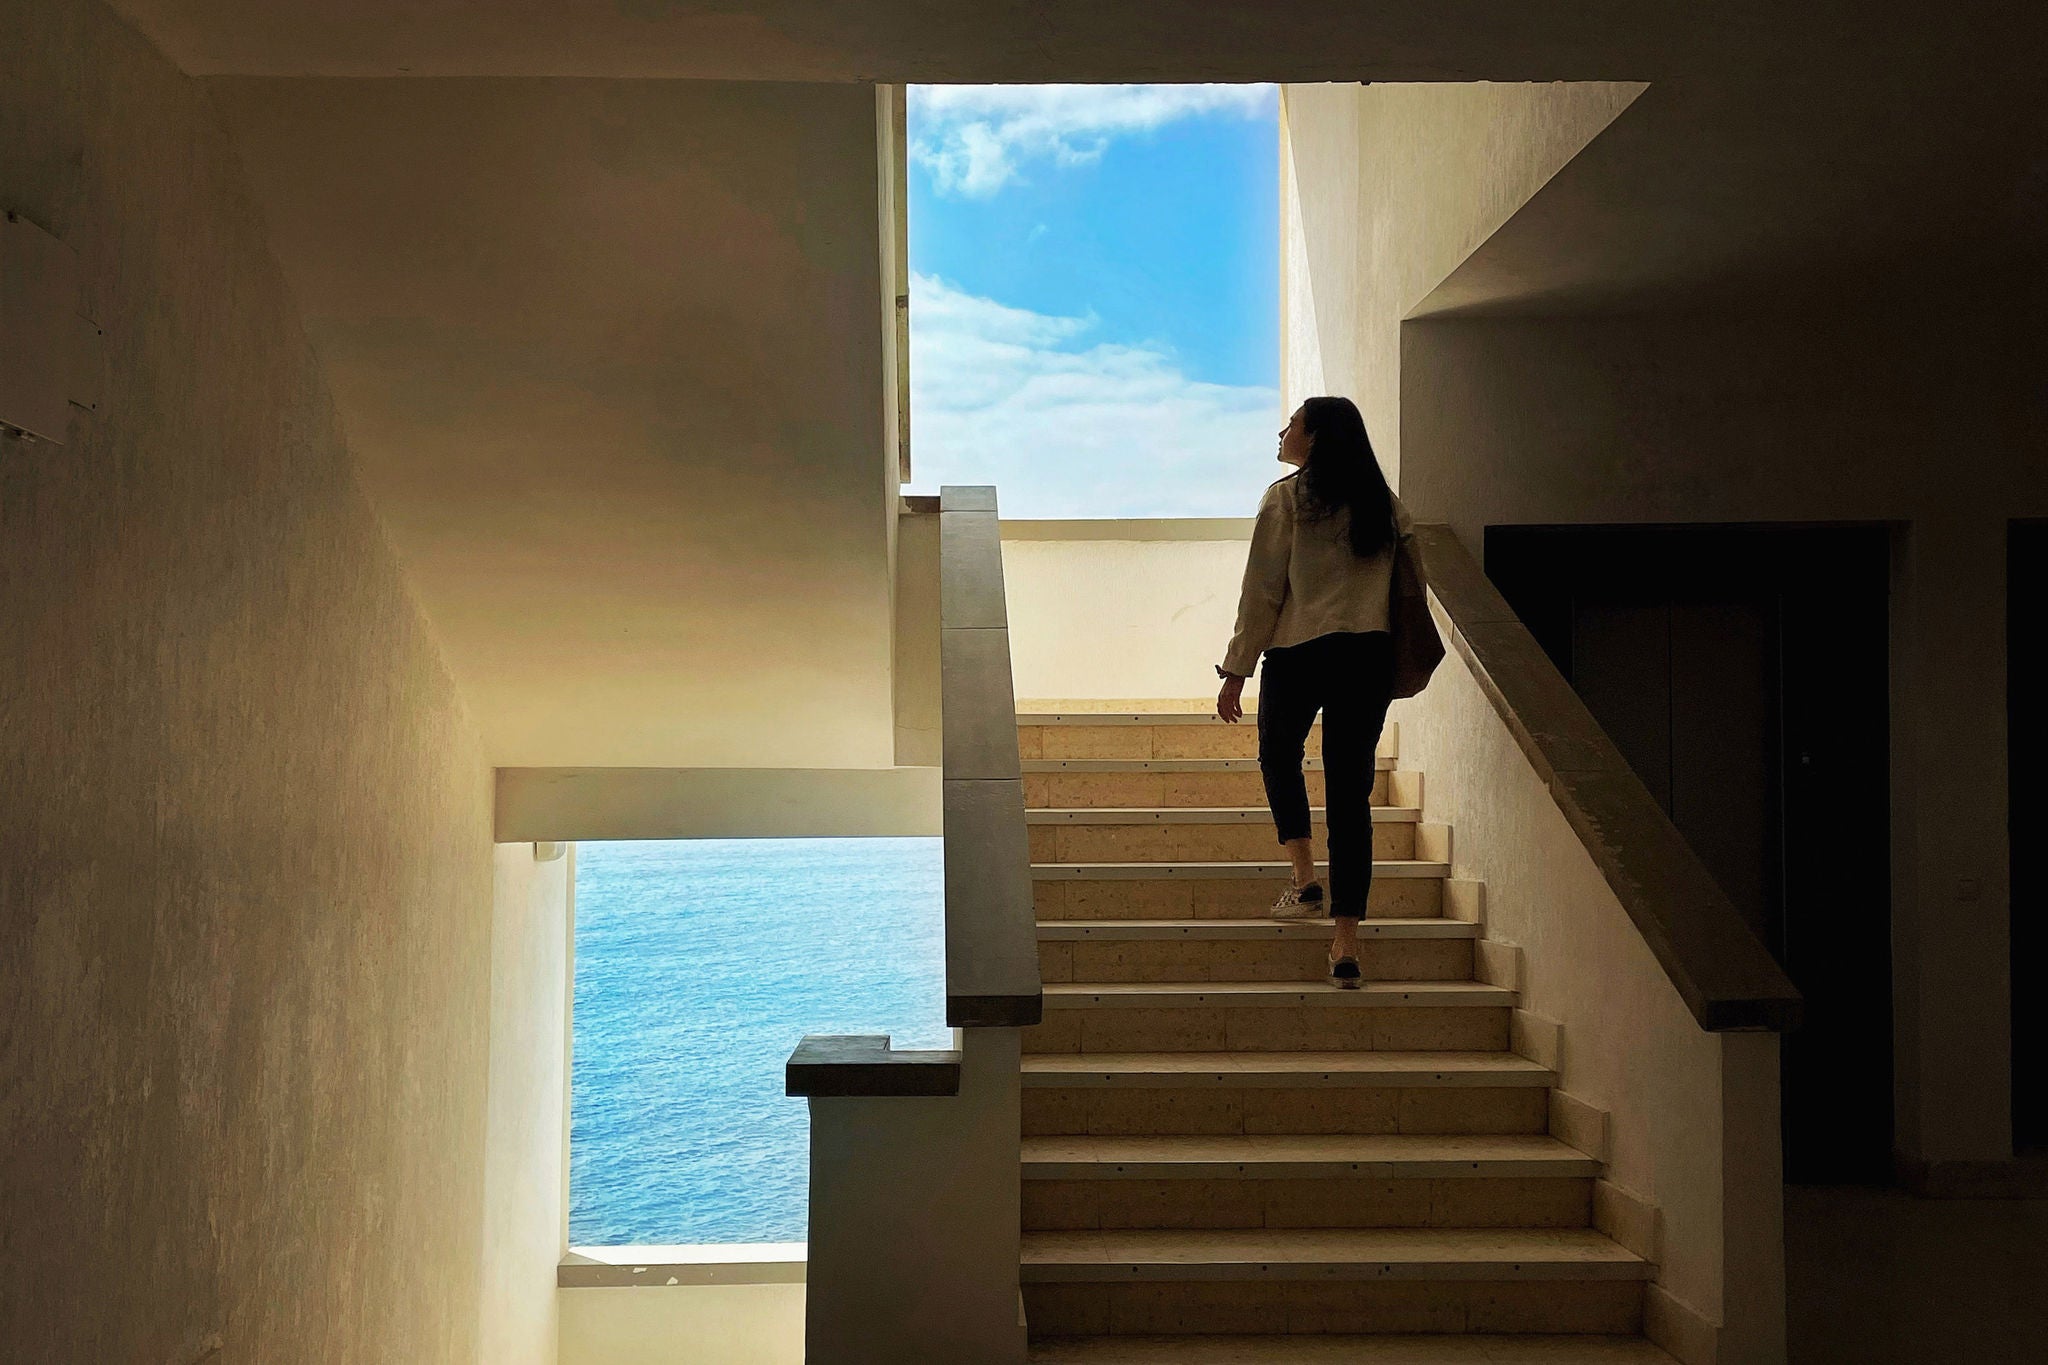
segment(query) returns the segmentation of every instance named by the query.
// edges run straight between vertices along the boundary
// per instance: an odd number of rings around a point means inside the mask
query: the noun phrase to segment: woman
[[[1216,714],[1228,723],[1242,718],[1242,688],[1263,652],[1264,666],[1258,711],[1259,760],[1270,809],[1292,865],[1292,883],[1271,910],[1279,918],[1335,918],[1335,935],[1329,954],[1329,980],[1341,989],[1361,985],[1356,949],[1357,921],[1366,912],[1372,869],[1371,797],[1379,738],[1391,697],[1393,661],[1390,607],[1395,552],[1411,525],[1377,463],[1360,414],[1348,398],[1314,396],[1300,405],[1280,435],[1279,460],[1297,469],[1268,488],[1257,516],[1234,634],[1222,664]],[[1305,741],[1319,711],[1322,715],[1329,865],[1328,891],[1317,878],[1311,839],[1311,818],[1302,768]]]

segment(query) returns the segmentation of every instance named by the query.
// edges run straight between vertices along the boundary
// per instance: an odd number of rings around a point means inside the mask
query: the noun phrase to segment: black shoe
[[[1345,956],[1329,962],[1329,979],[1332,985],[1342,989],[1358,989],[1362,983],[1362,975],[1356,958],[1352,956]]]
[[[1276,901],[1269,913],[1273,918],[1314,920],[1328,917],[1323,887],[1318,882],[1313,882],[1298,888],[1290,886]]]

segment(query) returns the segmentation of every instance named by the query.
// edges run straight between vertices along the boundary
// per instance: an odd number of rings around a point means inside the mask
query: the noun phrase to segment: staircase
[[[1644,1284],[1655,1268],[1590,1226],[1597,1160],[1548,1133],[1552,1071],[1509,1050],[1514,990],[1478,979],[1476,886],[1447,895],[1449,831],[1420,823],[1421,775],[1398,771],[1391,726],[1374,788],[1375,878],[1360,941],[1364,989],[1337,991],[1323,981],[1328,924],[1275,922],[1264,914],[1288,873],[1264,806],[1253,725],[1134,708],[1133,712],[1019,716],[1045,1003],[1044,1022],[1023,1035],[1022,1280],[1034,1361],[1085,1362],[1669,1362],[1641,1338]],[[1319,733],[1310,739],[1310,791],[1322,844]]]

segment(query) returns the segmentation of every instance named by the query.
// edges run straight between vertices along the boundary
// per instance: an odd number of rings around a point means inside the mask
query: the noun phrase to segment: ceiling
[[[1726,0],[1718,5],[1599,0],[1533,5],[1524,0],[1146,0],[721,0],[300,0],[114,0],[176,63],[212,81],[331,381],[359,466],[501,766],[885,766],[891,761],[889,551],[894,486],[886,468],[874,100],[861,81],[1647,81],[1651,88],[1423,302],[1419,314],[1632,309],[1857,287],[1916,271],[2008,269],[2048,237],[2048,102],[2039,98],[2048,6]]]
[[[346,81],[222,78],[213,84],[329,381],[359,469],[498,766],[888,767],[893,760],[889,563],[893,492],[885,431],[875,96],[861,87],[582,80]]]
[[[1933,7],[1901,0],[1728,0],[1712,5],[1655,0],[1382,0],[1368,5],[1352,0],[1177,0],[952,0],[751,0],[435,0],[114,0],[188,73],[288,76],[580,76],[941,82],[1669,79],[1689,75],[1813,78],[1854,70],[1871,79],[1935,64],[1952,73],[2025,75],[2037,62],[2013,26],[2040,32],[2039,8],[1976,0]]]

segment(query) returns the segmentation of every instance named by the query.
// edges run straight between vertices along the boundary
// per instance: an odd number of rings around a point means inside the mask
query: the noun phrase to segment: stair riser
[[[1024,1231],[1309,1228],[1579,1228],[1590,1226],[1592,1180],[1572,1177],[1330,1178],[1025,1179],[1021,1184]]]
[[[1242,877],[1211,879],[1181,878],[1106,879],[1050,878],[1034,881],[1035,916],[1042,920],[1120,919],[1263,918],[1284,886],[1281,878]],[[1367,902],[1368,918],[1437,918],[1442,913],[1442,880],[1434,877],[1375,877]]]
[[[1042,942],[1040,946],[1041,977],[1046,982],[1134,982],[1323,981],[1327,970],[1327,935],[1308,938],[1241,940],[1129,939],[1112,941]],[[1473,975],[1473,945],[1470,939],[1360,939],[1359,958],[1362,973],[1368,980],[1469,981]]]
[[[1025,1136],[1323,1135],[1422,1134],[1535,1134],[1547,1131],[1547,1090],[1535,1087],[1363,1087],[1334,1085],[1317,1087],[1025,1087],[1022,1092],[1022,1131]]]
[[[1258,731],[1250,724],[1228,725],[1217,722],[1206,725],[1067,725],[1018,727],[1019,754],[1022,759],[1150,759],[1253,758],[1258,756]],[[1321,755],[1321,731],[1318,725],[1310,733],[1305,752],[1309,758]]]
[[[1029,827],[1031,860],[1039,863],[1088,862],[1276,861],[1286,855],[1269,820],[1235,823],[1184,823],[1033,825]],[[1378,859],[1414,859],[1417,827],[1411,823],[1376,823],[1372,829],[1373,856]],[[1327,829],[1320,821],[1311,830],[1316,859],[1327,858]]]
[[[1140,1282],[1134,1283],[1025,1283],[1023,1291],[1031,1336],[1389,1333],[1638,1333],[1642,1322],[1642,1286],[1626,1280],[1485,1281],[1369,1280]]]
[[[1262,778],[1256,771],[1219,772],[1027,772],[1023,776],[1025,806],[1035,809],[1071,808],[1258,807],[1267,803]],[[1323,772],[1312,770],[1304,774],[1311,805],[1322,806],[1326,793]],[[1387,806],[1391,801],[1391,773],[1376,773],[1371,800],[1374,805]]]
[[[1185,1007],[1049,1007],[1044,1022],[1023,1031],[1023,1049],[1030,1053],[1231,1051],[1414,1050],[1500,1051],[1508,1048],[1509,1008],[1488,1006],[1372,1006],[1282,1005],[1236,1006],[1208,1004]]]

